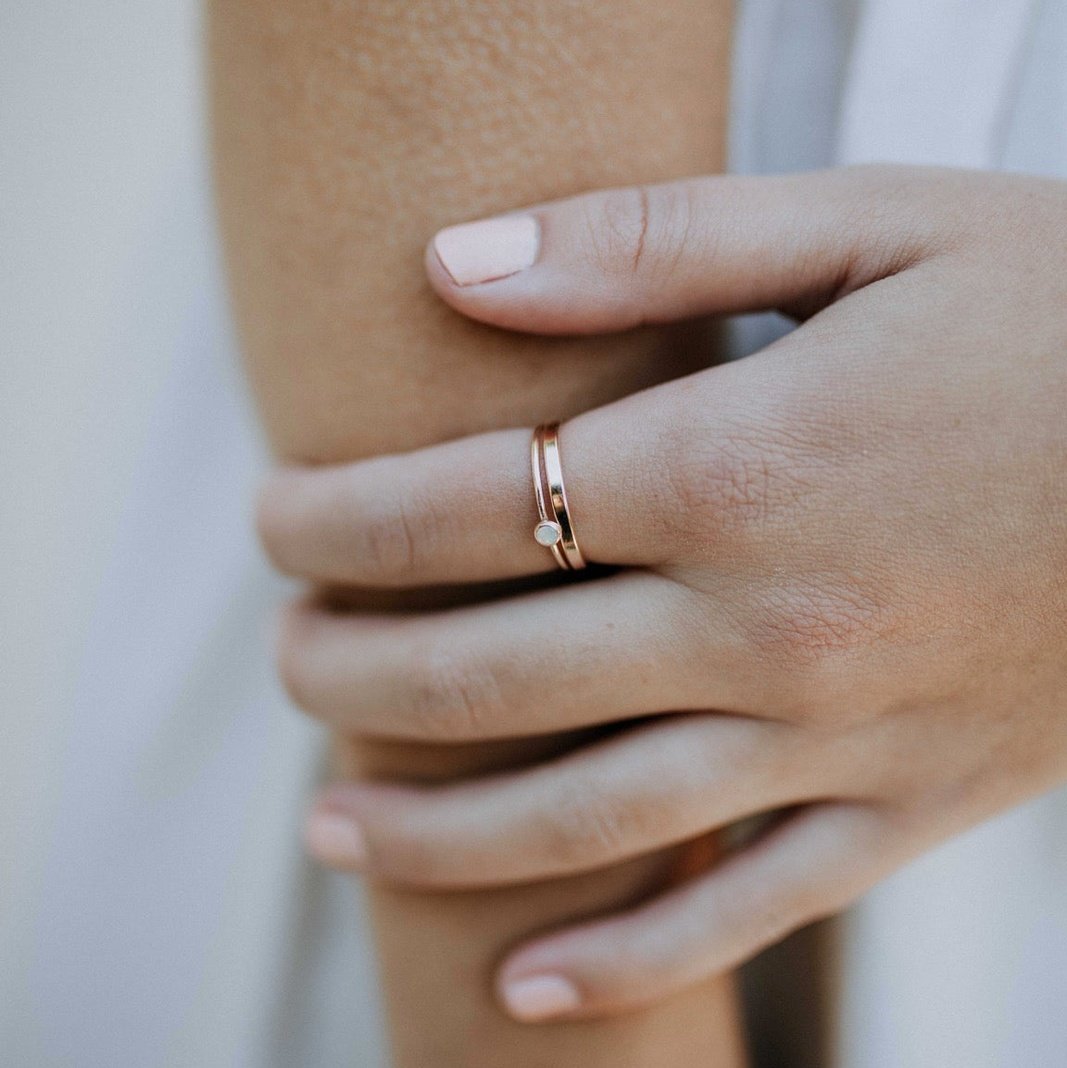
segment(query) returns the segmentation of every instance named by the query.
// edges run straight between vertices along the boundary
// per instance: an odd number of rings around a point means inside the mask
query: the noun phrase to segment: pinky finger
[[[711,976],[731,969],[803,925],[836,912],[855,899],[901,861],[890,821],[875,807],[825,802],[803,808],[760,839],[705,874],[628,912],[545,936],[514,951],[501,967],[496,981],[499,996],[508,1014],[525,1022],[610,1015],[645,1006]]]

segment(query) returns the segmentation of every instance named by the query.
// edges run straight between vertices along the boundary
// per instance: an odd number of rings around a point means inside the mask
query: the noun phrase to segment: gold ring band
[[[587,566],[578,545],[570,515],[563,479],[559,441],[559,422],[539,425],[534,432],[531,444],[531,466],[539,520],[534,529],[535,541],[550,550],[559,567],[565,570],[578,570]]]

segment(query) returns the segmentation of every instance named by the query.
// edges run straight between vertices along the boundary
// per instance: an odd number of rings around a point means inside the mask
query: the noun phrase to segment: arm
[[[280,456],[301,461],[341,460],[409,448],[492,427],[560,418],[692,368],[703,358],[688,332],[642,331],[607,340],[514,338],[464,321],[429,294],[421,267],[422,246],[439,226],[519,204],[590,188],[706,171],[721,165],[729,5],[703,0],[626,1],[608,6],[531,0],[457,4],[448,0],[335,4],[274,0],[215,0],[210,11],[218,185],[235,302],[251,379],[274,447]],[[373,906],[397,1065],[578,1063],[585,1065],[736,1064],[739,1060],[728,984],[714,982],[626,1020],[528,1030],[508,1021],[493,1001],[489,978],[499,954],[523,935],[642,896],[671,876],[681,858],[667,852],[592,875],[492,893],[425,894],[375,888]],[[561,739],[490,746],[437,748],[367,743],[344,753],[347,766],[426,780],[531,760]],[[366,603],[367,594],[351,593],[350,604]]]

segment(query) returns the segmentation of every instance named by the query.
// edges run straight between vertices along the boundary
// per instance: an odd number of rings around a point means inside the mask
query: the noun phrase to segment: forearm
[[[422,247],[438,226],[591,187],[714,170],[721,162],[728,5],[700,0],[628,1],[610,5],[502,1],[459,4],[436,0],[293,4],[282,0],[216,0],[212,5],[212,56],[219,191],[234,294],[251,379],[278,455],[302,461],[340,460],[426,444],[481,429],[559,418],[691,368],[704,355],[681,334],[647,331],[606,340],[554,340],[507,337],[462,320],[429,295],[421,270]],[[735,1042],[728,991],[722,983],[614,1023],[532,1029],[510,1024],[494,1005],[489,986],[492,962],[507,944],[527,932],[627,900],[669,877],[677,856],[659,856],[591,877],[489,894],[422,895],[376,888],[373,904],[399,1065],[582,1064],[735,1064]],[[357,760],[366,769],[432,779],[529,758],[561,739],[496,747],[359,746]]]

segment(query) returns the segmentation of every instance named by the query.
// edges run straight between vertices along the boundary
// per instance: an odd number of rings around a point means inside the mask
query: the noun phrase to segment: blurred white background
[[[297,831],[306,788],[319,763],[319,735],[285,706],[269,663],[269,617],[277,589],[256,552],[248,515],[262,457],[246,410],[225,313],[211,219],[200,68],[200,5],[194,0],[88,3],[0,0],[0,510],[0,1064],[11,1067],[374,1063],[378,1051],[373,985],[352,885],[311,871],[300,856]]]
[[[6,834],[19,833],[18,804],[55,765],[56,742],[68,720],[75,655],[119,523],[153,403],[173,362],[175,340],[190,317],[200,314],[214,269],[196,196],[203,195],[196,4],[171,0],[110,4],[8,3],[0,6],[0,296],[3,360],[0,429],[5,569],[3,601],[4,667],[0,682],[5,709],[24,713],[4,716],[5,802],[0,814]],[[47,736],[43,725],[51,724],[60,734]]]

